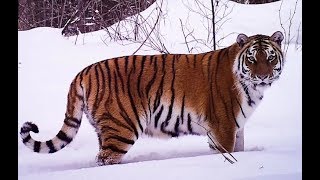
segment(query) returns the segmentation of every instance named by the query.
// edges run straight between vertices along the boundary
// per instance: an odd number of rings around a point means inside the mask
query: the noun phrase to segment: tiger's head
[[[240,49],[236,57],[233,67],[233,71],[239,79],[241,84],[247,87],[262,89],[271,85],[274,81],[278,79],[282,71],[284,62],[283,55],[281,48],[281,43],[284,38],[282,32],[278,31],[271,36],[261,35],[260,34],[248,37],[244,34],[239,34],[236,41]]]

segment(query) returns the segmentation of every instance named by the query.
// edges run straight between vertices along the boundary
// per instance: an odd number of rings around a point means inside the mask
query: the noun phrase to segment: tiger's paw
[[[119,164],[121,160],[121,156],[115,153],[105,152],[99,152],[97,156],[96,157],[96,164],[99,166],[110,165],[115,164]]]

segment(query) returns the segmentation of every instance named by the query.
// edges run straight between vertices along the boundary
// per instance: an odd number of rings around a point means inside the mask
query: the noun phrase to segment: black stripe
[[[139,136],[137,129],[133,123],[131,118],[126,114],[123,113],[125,112],[120,112],[121,117],[123,118],[130,127],[132,127],[133,131],[135,134],[136,138],[140,137]]]
[[[26,122],[28,123],[25,125],[29,125],[31,127],[31,131],[37,133],[39,132],[38,127],[34,124],[30,122]],[[29,129],[29,128],[28,127],[28,129]]]
[[[64,120],[64,124],[70,127],[75,128],[79,128],[79,124],[74,124],[68,121],[70,119],[65,118]]]
[[[112,121],[112,122],[118,126],[122,127],[130,131],[130,132],[134,132],[131,128],[127,126],[118,119],[114,117],[109,113],[103,113],[101,119],[100,117],[97,121],[97,124],[100,124],[101,121],[104,121],[108,119]]]
[[[151,107],[151,102],[150,104],[151,98],[149,98],[148,101],[148,106],[149,114],[149,118],[150,120],[152,116]]]
[[[162,79],[161,79],[159,87],[156,93],[156,95],[153,105],[153,112],[154,114],[156,110],[160,104],[161,97],[163,92],[163,88],[164,78],[166,73],[165,68],[165,59],[167,56],[166,54],[162,54],[161,56],[162,64],[162,73],[163,71]]]
[[[148,122],[148,116],[147,111],[145,107],[142,99],[141,98],[140,103],[142,108],[144,113],[145,113],[145,118]]]
[[[117,73],[120,79],[120,80],[122,87],[122,92],[124,92],[124,83],[122,75],[120,72],[120,70],[118,62],[118,58],[117,58],[114,60],[115,64]]]
[[[241,110],[242,114],[244,117],[245,119],[246,117],[246,116],[242,108],[242,107],[237,98],[236,99],[236,100]]]
[[[164,121],[161,125],[161,128],[160,129],[162,133],[167,134],[173,137],[177,137],[180,135],[178,134],[177,133],[165,130],[166,124]]]
[[[184,93],[183,97],[181,109],[181,124],[185,123],[184,122],[184,115],[185,101],[185,95]]]
[[[179,115],[176,120],[174,129],[176,134],[179,134],[179,123],[180,125],[179,121],[180,123]]]
[[[88,101],[91,91],[91,83],[92,85],[91,78],[91,73],[89,76],[89,79],[87,91],[86,96]]]
[[[40,148],[41,142],[37,141],[35,141],[34,144],[34,152],[39,152],[40,150]]]
[[[112,73],[114,74],[114,83],[115,93],[117,97],[119,96],[119,92],[118,83],[118,79],[116,75],[116,72]]]
[[[125,57],[125,72],[127,75],[128,67],[129,59],[128,61],[129,56],[125,56],[124,59]]]
[[[151,65],[152,64],[155,57],[154,55],[151,55],[149,59],[150,63],[148,64]]]
[[[111,74],[109,65],[108,61],[109,60],[105,61],[105,66],[107,70],[108,76],[108,81],[109,93],[111,93],[112,92],[111,87]]]
[[[23,141],[24,144],[28,142],[29,142],[29,141],[31,138],[30,134],[24,138]]]
[[[210,55],[208,59],[208,71],[207,69],[208,73],[208,79],[210,79],[209,75],[210,76],[211,75],[210,72],[212,61],[212,59],[211,59],[214,52],[213,52],[211,53],[210,54]]]
[[[98,103],[99,90],[100,84],[99,79],[99,75],[97,67],[97,64],[94,68],[96,83],[95,82],[96,87],[95,100],[94,98],[93,102],[92,117],[96,117],[94,116],[97,109]]]
[[[119,130],[107,125],[103,125],[103,127],[101,129],[101,133],[106,133],[104,132],[112,130],[118,132],[119,132]]]
[[[241,53],[238,57],[238,71],[240,71],[240,66],[241,58],[242,54]]]
[[[130,117],[127,113],[121,101],[120,100],[118,90],[119,92],[118,87],[117,78],[115,75],[115,85],[116,99],[119,107],[121,111],[120,110],[120,114],[126,122],[133,130],[137,138],[138,138],[138,132]]]
[[[120,142],[133,145],[134,143],[134,141],[130,139],[125,138],[117,135],[114,135],[110,137],[104,139],[104,141],[108,141],[110,139],[114,139]]]
[[[185,54],[185,56],[187,60],[188,66],[190,62],[189,63],[189,58],[187,54]]]
[[[67,133],[64,133],[61,129],[57,135],[57,139],[58,137],[59,139],[68,143],[70,143],[72,140],[72,138],[70,138],[65,134]]]
[[[162,112],[164,108],[163,105],[162,105],[158,113],[156,114],[155,119],[155,128],[157,128],[159,119],[161,116]]]
[[[141,132],[143,132],[143,128],[140,121],[136,107],[134,103],[133,97],[130,90],[131,89],[130,86],[130,82],[131,70],[129,73],[127,87],[128,85],[128,93],[131,106],[133,110],[135,116],[140,128]]]
[[[122,150],[113,145],[109,145],[107,146],[102,146],[102,149],[105,150],[109,149],[110,150],[117,153],[125,154],[128,152],[124,150]]]
[[[89,71],[94,64],[92,64],[88,66],[85,71],[85,75],[87,75]]]
[[[84,71],[80,71],[82,72],[79,72],[80,76],[80,83],[79,83],[81,87],[82,91],[83,90],[83,86],[82,83],[83,79],[83,75]]]
[[[148,98],[149,95],[149,91],[150,91],[152,86],[154,83],[157,76],[158,69],[157,65],[157,61],[155,59],[154,66],[154,71],[155,71],[152,78],[148,84],[147,83],[146,90],[146,94]]]
[[[251,105],[256,103],[252,100],[250,95],[248,91],[248,88],[245,88],[245,84],[242,83],[244,82],[240,82],[240,84],[241,84],[243,89],[245,92],[247,96],[247,102],[250,107],[253,106]]]
[[[194,59],[194,63],[193,64],[195,69],[196,65],[196,62],[197,54],[194,54],[193,61]]]
[[[97,89],[96,96],[95,100],[99,99],[98,98],[100,83],[100,79],[97,67],[99,65],[96,65],[94,69],[95,71],[95,75],[97,83],[96,84],[97,88],[95,89]]]
[[[246,72],[244,68],[245,65],[246,67],[244,60],[245,62],[244,55],[243,55],[238,59],[240,59],[241,67],[242,67],[241,70],[243,74],[246,74]]]
[[[163,73],[162,77],[158,90],[157,90],[155,99],[153,105],[153,113],[154,113],[160,104],[161,97],[163,92],[163,86],[165,73],[164,75]]]
[[[71,121],[72,122],[78,125],[82,124],[81,123],[81,121],[76,118],[66,116],[68,115],[66,113],[65,115],[65,120]]]
[[[81,123],[81,121],[76,118],[69,117],[66,115],[65,114],[64,122],[66,125],[74,128],[79,128]]]
[[[282,55],[280,52],[280,56],[278,53],[277,56],[278,54],[277,58],[278,62],[279,60],[280,66],[279,68],[275,68],[275,70],[280,71],[282,67]]]
[[[192,120],[190,115],[188,112],[188,130],[190,134],[193,134],[193,129],[191,124]]]
[[[133,65],[133,71],[135,74],[136,68],[136,60],[137,56],[135,55],[133,55],[133,61],[132,59],[133,63],[132,61]]]
[[[236,119],[233,108],[233,102],[232,98],[230,98],[231,100],[231,106],[232,118],[233,118],[235,123],[238,128],[240,128],[240,127]],[[230,91],[229,89],[229,93],[232,93]]]
[[[142,56],[142,59],[140,71],[138,78],[138,80],[137,91],[140,98],[141,98],[141,93],[140,86],[142,74],[143,74],[144,66],[146,59],[147,56]]]
[[[99,106],[99,105],[103,99],[103,97],[105,94],[105,74],[102,69],[100,62],[98,65],[99,69],[100,72],[102,76],[101,85],[102,86],[99,96],[100,97],[97,103],[97,106]]]
[[[70,115],[73,111],[74,109],[74,106],[68,104],[74,104],[72,96],[73,89],[74,83],[71,83],[69,91],[67,97],[67,103],[68,101],[67,105],[68,103],[67,107],[67,111]]]
[[[161,56],[162,62],[162,72],[165,73],[165,69],[166,59],[167,55],[166,54],[162,54]]]
[[[32,130],[28,127],[22,127],[20,131],[20,134],[28,133]]]
[[[81,101],[83,101],[83,96],[79,94],[75,94],[75,97],[79,99]]]
[[[175,98],[174,82],[175,80],[175,59],[173,59],[172,62],[172,74],[171,89],[172,94],[171,99],[171,101],[169,107],[168,114],[165,121],[165,126],[168,126],[169,122],[169,121],[171,118],[173,106]]]
[[[46,144],[50,150],[49,153],[53,153],[57,151],[54,146],[52,140],[48,140],[50,141],[46,141]]]
[[[78,81],[76,80],[81,79],[82,74],[83,70],[81,70],[81,71],[77,73],[76,78],[75,76],[74,81]]]
[[[178,63],[181,56],[181,54],[176,54],[174,55],[175,61],[178,61]]]

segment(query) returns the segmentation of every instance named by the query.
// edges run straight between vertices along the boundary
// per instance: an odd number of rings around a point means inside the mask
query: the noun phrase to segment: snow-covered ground
[[[20,180],[81,179],[150,179],[157,180],[182,178],[186,180],[203,179],[250,179],[269,180],[302,179],[302,44],[296,46],[295,42],[301,42],[301,30],[298,30],[301,19],[301,0],[299,0],[292,26],[291,37],[295,40],[290,44],[287,54],[285,67],[280,79],[267,90],[263,100],[246,125],[245,130],[245,152],[232,153],[238,162],[231,164],[225,160],[221,154],[213,154],[209,149],[206,136],[188,136],[166,140],[151,138],[145,138],[139,139],[126,155],[122,164],[109,166],[97,167],[95,163],[95,157],[98,150],[98,142],[94,131],[84,116],[79,132],[73,142],[61,151],[53,154],[41,154],[33,153],[23,145],[19,135],[18,142],[18,176]],[[18,131],[25,121],[34,121],[39,127],[40,133],[31,135],[37,140],[47,140],[55,136],[61,127],[63,121],[69,84],[76,74],[86,66],[97,61],[113,57],[132,54],[140,44],[123,45],[113,42],[106,44],[101,41],[105,33],[101,31],[79,36],[75,45],[75,37],[65,38],[60,35],[61,29],[45,28],[37,28],[31,30],[18,33],[18,127]],[[277,13],[281,3],[279,2],[262,5],[238,5],[229,1],[228,7],[233,9],[217,37],[222,37],[231,32],[244,33],[251,35],[258,33],[270,35],[277,30],[282,30]],[[162,30],[168,50],[172,52],[187,53],[180,27],[179,18],[185,19],[187,11],[181,0],[173,1],[166,2],[166,26]],[[290,13],[290,9],[294,10],[295,0],[283,0],[282,13]],[[201,34],[201,25],[197,21],[196,15],[189,15],[190,24]],[[236,34],[232,34],[223,40],[221,44],[228,45],[235,41]],[[138,54],[157,53],[154,51],[139,51]]]

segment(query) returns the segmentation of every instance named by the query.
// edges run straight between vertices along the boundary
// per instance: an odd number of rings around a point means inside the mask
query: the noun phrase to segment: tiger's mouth
[[[272,82],[268,83],[263,82],[259,83],[254,84],[254,87],[264,87],[271,86]]]

